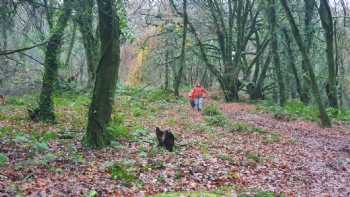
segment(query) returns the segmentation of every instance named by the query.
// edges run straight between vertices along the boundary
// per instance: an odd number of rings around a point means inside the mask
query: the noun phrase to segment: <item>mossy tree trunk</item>
[[[268,17],[269,21],[269,25],[271,36],[271,54],[273,57],[273,62],[277,79],[279,90],[279,103],[282,107],[286,102],[287,98],[286,97],[286,93],[284,79],[282,72],[278,48],[277,26],[276,3],[275,0],[269,0]]]
[[[315,11],[316,4],[315,4],[314,0],[304,0],[304,40],[303,38],[305,49],[307,54],[310,54],[311,49],[313,40],[314,31],[312,21]],[[306,63],[303,59],[301,64],[302,68],[301,93],[300,97],[301,101],[305,104],[309,104],[310,100],[310,94],[309,90],[310,86],[310,81],[307,75],[308,71]]]
[[[302,39],[300,32],[298,28],[291,12],[288,5],[288,1],[286,0],[280,0],[285,12],[293,34],[295,40],[301,52],[302,57],[306,64],[305,64],[310,78],[310,82],[311,90],[315,98],[315,100],[318,106],[320,115],[321,123],[323,127],[331,127],[331,121],[327,114],[323,103],[321,97],[315,74],[308,54]]]
[[[301,83],[297,68],[295,62],[295,58],[293,52],[292,46],[291,45],[292,41],[289,35],[289,33],[287,29],[283,29],[283,32],[285,40],[286,50],[288,62],[293,74],[295,79],[296,87],[298,93],[301,101],[303,101],[303,95]]]
[[[98,41],[94,34],[93,21],[94,14],[93,16],[93,14],[94,0],[78,0],[77,3],[77,16],[76,20],[79,25],[79,29],[81,33],[82,37],[83,45],[84,47],[88,71],[88,89],[92,89],[94,85],[96,77],[96,69],[100,56],[98,52]]]
[[[319,14],[320,16],[322,25],[325,32],[324,34],[326,39],[326,52],[327,56],[328,72],[327,93],[329,104],[332,107],[338,107],[337,90],[337,77],[336,66],[334,57],[334,32],[332,15],[328,0],[320,0]]]
[[[110,144],[111,138],[107,130],[107,126],[111,118],[112,108],[117,79],[120,59],[120,41],[119,20],[116,13],[116,6],[114,0],[98,0],[99,26],[101,46],[101,58],[97,68],[96,77],[93,94],[92,101],[89,109],[87,131],[84,137],[84,141],[87,146],[94,148],[101,147]]]
[[[187,0],[183,0],[183,27],[182,44],[180,60],[180,66],[178,70],[173,74],[175,74],[174,89],[175,96],[178,97],[180,96],[179,90],[180,86],[183,76],[183,71],[185,67],[186,63],[186,48],[187,30],[188,21],[187,18]]]
[[[65,28],[66,27],[71,14],[71,5],[70,0],[64,0],[64,7],[62,12],[61,12],[56,25],[51,28],[50,36],[48,42],[45,53],[45,69],[43,78],[43,82],[40,96],[39,101],[39,107],[33,111],[31,115],[33,119],[38,120],[49,122],[55,122],[54,107],[52,96],[54,89],[54,85],[57,81],[59,60],[58,60],[60,53],[60,49],[62,45],[64,32]]]

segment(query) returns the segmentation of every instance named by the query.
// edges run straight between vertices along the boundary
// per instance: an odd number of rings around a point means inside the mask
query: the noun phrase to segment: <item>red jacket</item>
[[[208,95],[208,94],[207,90],[203,89],[205,88],[201,86],[196,86],[191,92],[189,97],[192,99],[198,98],[200,97],[204,97]]]

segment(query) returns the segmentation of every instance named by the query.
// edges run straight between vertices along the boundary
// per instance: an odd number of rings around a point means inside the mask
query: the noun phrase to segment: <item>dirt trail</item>
[[[289,169],[276,177],[269,180],[276,184],[276,188],[282,187],[284,191],[288,190],[302,196],[350,196],[350,125],[335,125],[331,128],[324,129],[319,127],[316,123],[301,121],[295,121],[285,122],[274,119],[270,114],[256,113],[249,112],[255,107],[244,104],[222,104],[221,109],[226,115],[234,121],[245,122],[268,131],[275,131],[280,133],[286,138],[292,139],[294,143],[286,143],[274,150],[271,150],[270,154],[280,157]],[[285,183],[280,183],[279,180],[287,179]],[[249,181],[253,181],[258,177],[252,177]],[[295,184],[295,181],[300,182],[303,184]],[[260,186],[264,187],[264,183]]]

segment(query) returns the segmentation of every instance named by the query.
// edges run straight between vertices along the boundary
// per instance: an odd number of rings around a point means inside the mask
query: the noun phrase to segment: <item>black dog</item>
[[[159,146],[161,146],[165,147],[168,151],[172,152],[174,146],[174,142],[175,138],[173,134],[168,130],[163,131],[158,127],[156,127],[156,135],[158,140]]]

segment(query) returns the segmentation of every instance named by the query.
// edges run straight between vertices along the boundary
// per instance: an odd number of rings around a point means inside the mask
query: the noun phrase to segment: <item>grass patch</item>
[[[21,96],[9,96],[6,101],[7,106],[8,105],[19,106],[26,106],[26,105],[35,103],[35,95],[25,95]]]
[[[113,163],[112,165],[108,167],[108,171],[111,175],[112,179],[121,181],[122,182],[127,185],[129,185],[137,180],[134,170],[131,166],[121,162],[115,162],[117,163]]]
[[[260,163],[261,161],[260,155],[256,153],[252,152],[248,152],[246,156],[247,161],[250,163]]]
[[[219,187],[219,188],[213,191],[203,191],[185,192],[171,192],[158,194],[151,196],[154,197],[215,197],[232,196],[236,195],[236,187],[234,186],[222,186],[224,187]]]
[[[126,140],[131,139],[132,136],[131,135],[128,128],[125,126],[124,125],[124,116],[120,114],[113,116],[111,121],[110,121],[108,126],[107,129],[108,132],[113,139],[114,140],[121,140],[119,139]]]
[[[244,123],[235,123],[231,125],[230,130],[232,132],[249,133],[257,133],[262,134],[266,132],[263,129],[255,127],[251,125]]]
[[[278,133],[270,133],[263,136],[263,143],[266,144],[270,144],[277,143],[281,141],[281,135]]]
[[[205,119],[208,125],[212,126],[221,127],[225,127],[228,123],[229,122],[227,118],[223,115],[217,115],[215,116],[206,116]]]

